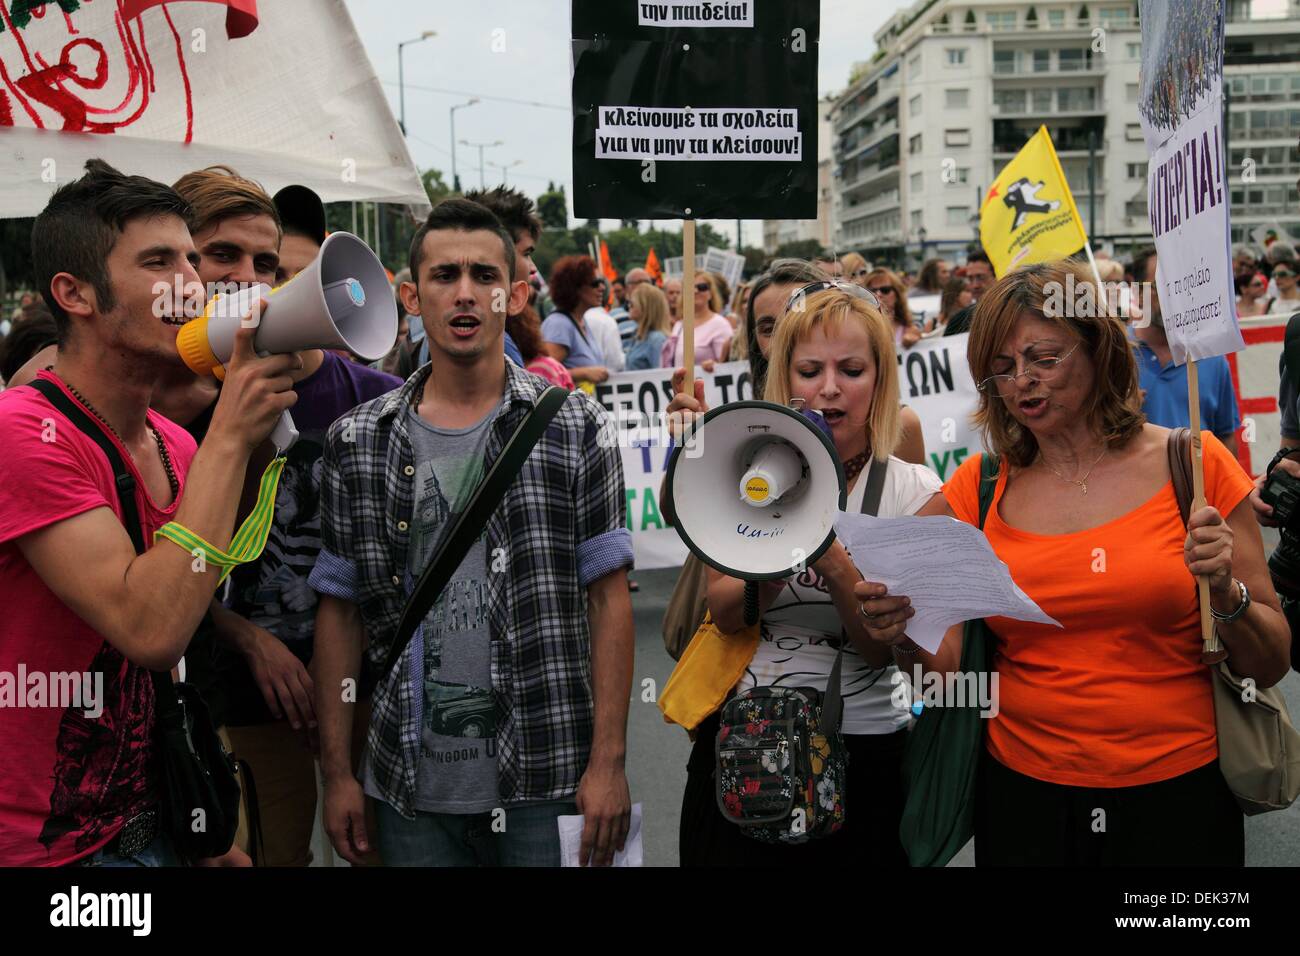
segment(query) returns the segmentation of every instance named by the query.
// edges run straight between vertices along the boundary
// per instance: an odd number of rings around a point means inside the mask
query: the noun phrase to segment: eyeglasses
[[[1013,394],[1017,382],[1022,375],[1034,382],[1050,382],[1058,377],[1061,364],[1078,348],[1081,343],[1078,342],[1061,356],[1052,356],[1026,357],[1025,370],[1014,374],[998,374],[990,376],[979,383],[978,388],[987,394],[1005,397]]]
[[[793,293],[787,302],[786,311],[796,310],[797,305],[810,296],[823,291],[836,290],[847,294],[866,302],[874,308],[880,309],[880,303],[876,296],[863,287],[838,279],[828,279],[808,284]]]
[[[877,296],[888,294],[895,294],[896,290],[891,286],[882,286],[880,287],[868,287],[867,291],[872,293]]]
[[[862,278],[870,274],[870,270],[863,268],[852,273],[852,278]]]
[[[706,282],[700,282],[695,284],[695,290],[698,292],[711,292],[711,286]]]
[[[603,280],[599,279],[595,279],[589,284],[591,288],[597,288],[602,289],[604,288],[604,284]]]
[[[1273,273],[1273,278],[1289,278],[1294,277],[1297,273],[1285,270],[1279,270],[1275,269]]]

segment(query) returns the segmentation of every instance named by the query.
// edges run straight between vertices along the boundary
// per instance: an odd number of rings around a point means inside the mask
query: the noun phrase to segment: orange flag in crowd
[[[656,285],[662,285],[662,268],[655,251],[651,246],[644,268],[649,272]]]

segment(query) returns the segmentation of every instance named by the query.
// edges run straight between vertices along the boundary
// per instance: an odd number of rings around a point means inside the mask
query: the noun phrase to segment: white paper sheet
[[[946,630],[954,624],[981,617],[998,616],[1060,626],[1015,584],[1005,563],[999,560],[980,529],[947,516],[886,518],[840,512],[834,531],[866,580],[885,584],[891,594],[908,596],[916,613],[906,626],[909,639],[931,654],[938,650]]]
[[[616,867],[643,867],[643,846],[641,833],[642,811],[642,804],[637,803],[632,806],[628,833],[623,851],[616,851],[611,866]],[[557,817],[561,847],[561,865],[565,867],[579,867],[579,854],[584,821],[584,817],[580,815]]]

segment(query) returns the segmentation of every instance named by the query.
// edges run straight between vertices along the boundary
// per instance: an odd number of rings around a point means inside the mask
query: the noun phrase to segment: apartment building
[[[1108,244],[1121,252],[1145,240],[1147,154],[1137,111],[1141,37],[1137,3],[1009,3],[1004,0],[923,0],[895,14],[875,35],[876,54],[860,66],[832,108],[835,246],[863,251],[869,259],[911,266],[933,255],[960,258],[978,234],[978,208],[995,175],[1041,124],[1049,128],[1083,221],[1096,245]],[[1300,168],[1295,139],[1300,131],[1300,0],[1229,0],[1225,79],[1230,106],[1228,155],[1241,183],[1231,194],[1234,239],[1254,239],[1267,228],[1300,237],[1300,218],[1295,185]]]
[[[833,172],[834,168],[833,137],[831,115],[837,98],[829,97],[819,102],[818,144],[818,195],[817,218],[808,220],[763,220],[763,249],[769,256],[773,255],[780,246],[794,241],[815,240],[825,248],[832,247],[834,238]]]

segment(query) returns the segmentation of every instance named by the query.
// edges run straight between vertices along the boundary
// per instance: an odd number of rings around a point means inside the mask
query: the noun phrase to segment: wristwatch
[[[1221,613],[1211,605],[1211,612],[1214,619],[1222,623],[1232,623],[1241,617],[1251,605],[1251,598],[1248,590],[1244,582],[1234,579],[1240,594],[1240,603],[1237,609],[1228,614]]]

